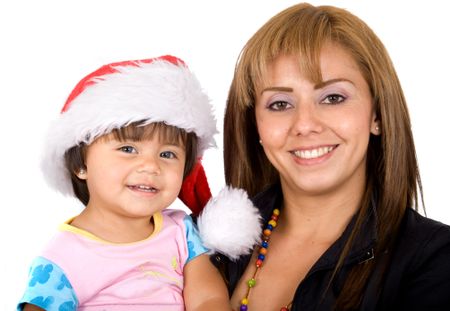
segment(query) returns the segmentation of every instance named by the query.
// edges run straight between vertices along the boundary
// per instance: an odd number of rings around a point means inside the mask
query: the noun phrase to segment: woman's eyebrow
[[[354,85],[354,84],[351,80],[343,78],[335,78],[337,79],[332,79],[325,81],[320,82],[314,86],[314,89],[319,89],[331,84],[339,82],[348,82]],[[267,91],[274,91],[289,92],[293,92],[293,88],[289,87],[273,86],[274,87],[270,87],[264,88],[261,92],[261,94]]]
[[[261,92],[261,94],[265,92],[266,91],[274,91],[289,92],[293,92],[293,88],[287,87],[281,87],[273,86],[275,87],[270,87],[264,88]]]
[[[325,81],[323,81],[319,83],[314,86],[314,89],[319,89],[331,84],[339,82],[348,82],[354,85],[354,84],[351,80],[343,78],[335,78],[337,79],[332,79]]]

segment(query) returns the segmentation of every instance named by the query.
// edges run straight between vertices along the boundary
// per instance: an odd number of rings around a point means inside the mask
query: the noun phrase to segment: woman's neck
[[[334,242],[343,232],[353,216],[359,208],[362,196],[363,187],[349,191],[336,191],[318,195],[308,195],[289,190],[288,188],[282,186],[283,192],[283,205],[282,216],[279,221],[279,231],[288,236],[303,237],[324,242]]]

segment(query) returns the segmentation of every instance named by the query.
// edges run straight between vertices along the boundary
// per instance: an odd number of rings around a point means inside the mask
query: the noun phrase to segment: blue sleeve
[[[204,247],[202,242],[197,228],[192,219],[189,215],[185,215],[184,222],[186,229],[186,237],[188,249],[188,258],[185,263],[187,263],[196,257],[209,251],[206,247]]]
[[[25,303],[33,304],[47,311],[67,311],[76,310],[78,306],[78,301],[74,291],[68,279],[60,267],[54,263],[42,257],[37,257],[33,262],[29,274],[28,283],[25,292],[18,305],[17,310],[21,311]]]

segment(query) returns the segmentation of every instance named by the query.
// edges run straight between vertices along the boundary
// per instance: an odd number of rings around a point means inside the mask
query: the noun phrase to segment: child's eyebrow
[[[179,148],[184,149],[184,145],[181,143],[167,142],[162,144],[166,145],[164,146],[169,146]]]

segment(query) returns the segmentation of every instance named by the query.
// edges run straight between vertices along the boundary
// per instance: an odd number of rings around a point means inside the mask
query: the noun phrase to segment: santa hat
[[[58,119],[51,124],[48,134],[42,166],[46,179],[51,186],[60,192],[67,195],[73,195],[73,191],[69,171],[65,168],[64,155],[67,150],[82,143],[88,145],[101,136],[131,123],[140,121],[144,124],[156,122],[162,122],[195,133],[199,139],[198,154],[202,155],[204,150],[211,146],[215,145],[213,135],[217,133],[216,123],[208,97],[203,91],[198,81],[195,77],[181,60],[172,56],[164,56],[156,58],[134,61],[127,61],[109,64],[101,67],[84,78],[78,83],[69,96]]]
[[[213,136],[217,133],[216,124],[209,98],[202,89],[197,79],[182,60],[173,56],[166,55],[157,58],[113,63],[101,67],[84,78],[78,83],[69,96],[58,119],[51,124],[47,137],[45,152],[42,162],[42,167],[46,180],[53,188],[66,195],[74,195],[69,171],[65,165],[64,155],[69,149],[82,143],[88,145],[97,138],[134,122],[139,122],[144,125],[156,122],[162,122],[195,133],[199,140],[198,155],[202,156],[205,149],[216,145]],[[205,173],[199,159],[189,176],[185,178],[179,197],[197,216],[211,197]],[[232,205],[248,210],[253,217],[250,221],[259,228],[259,218],[254,207],[245,195],[234,195],[240,191],[233,189],[225,189],[223,193],[228,192],[237,199]],[[251,244],[259,238],[259,231],[257,237],[255,234],[241,238],[251,239],[244,243]],[[215,248],[212,241],[209,246],[213,249],[223,253],[228,253],[226,247]],[[238,252],[248,249],[253,245],[247,245]],[[230,249],[232,258],[236,252]],[[242,241],[235,241],[242,246]],[[210,203],[209,210],[213,209]],[[221,195],[227,197],[226,193]],[[221,237],[226,239],[226,235]]]

